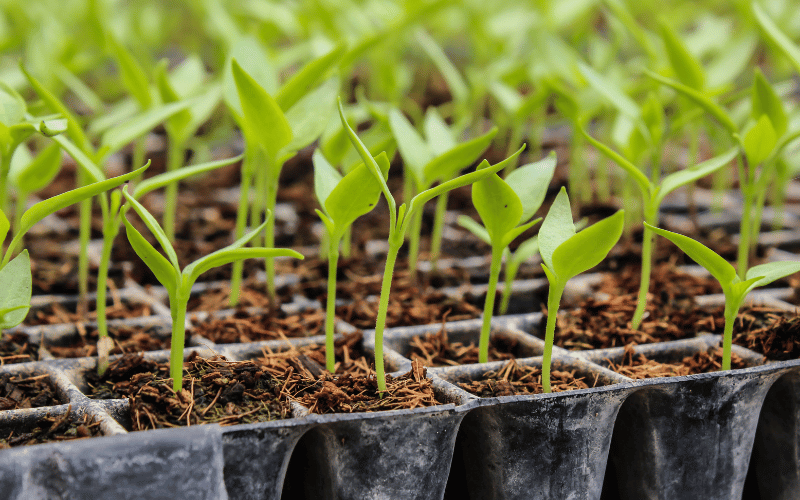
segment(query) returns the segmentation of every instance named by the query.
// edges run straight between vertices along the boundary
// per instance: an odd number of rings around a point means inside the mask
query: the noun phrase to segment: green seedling
[[[542,376],[543,392],[550,393],[550,369],[556,322],[560,301],[567,283],[569,279],[599,264],[607,255],[621,236],[624,223],[624,211],[620,211],[577,233],[574,225],[568,196],[565,188],[562,188],[546,216],[539,233],[538,240],[543,269],[550,285],[548,293],[545,344],[542,366]]]
[[[158,252],[125,217],[124,221],[129,242],[136,253],[153,272],[157,279],[166,289],[169,299],[172,318],[172,330],[170,360],[170,375],[173,380],[173,388],[176,393],[180,393],[182,386],[183,351],[185,343],[186,313],[192,287],[200,275],[214,268],[240,260],[251,258],[293,257],[303,260],[303,256],[294,250],[258,247],[242,248],[264,230],[266,222],[230,245],[195,261],[181,270],[176,254],[164,231],[154,218],[125,188],[123,192],[123,196],[155,237],[168,257]]]
[[[49,185],[61,169],[61,150],[60,145],[54,142],[39,152],[35,159],[31,157],[26,147],[18,148],[13,157],[9,174],[9,180],[16,190],[16,206],[14,212],[14,228],[19,227],[21,218],[26,206],[29,195],[38,191]]]
[[[472,201],[482,221],[492,249],[490,271],[479,344],[479,362],[483,363],[488,361],[489,336],[495,303],[495,296],[501,268],[503,256],[509,254],[508,246],[512,241],[541,220],[541,218],[531,220],[543,202],[556,165],[556,153],[552,153],[541,161],[522,166],[511,172],[504,180],[497,175],[491,175],[477,182],[472,185]]]
[[[800,262],[775,262],[754,266],[746,271],[744,279],[740,278],[733,266],[709,248],[698,242],[686,236],[659,228],[650,226],[651,230],[671,241],[696,262],[705,268],[715,278],[719,281],[725,297],[723,347],[723,353],[722,370],[729,370],[731,366],[731,354],[734,324],[739,310],[749,292],[757,287],[765,286],[777,280],[788,276],[800,271]]]
[[[363,162],[343,177],[326,159],[318,149],[313,155],[314,169],[315,191],[318,200],[323,209],[316,211],[326,227],[328,235],[328,245],[327,253],[329,262],[328,287],[325,330],[326,336],[326,367],[332,374],[335,368],[334,341],[336,285],[337,268],[340,243],[355,219],[371,211],[377,203],[382,192],[381,185]],[[381,173],[384,179],[388,174],[389,162],[387,156],[383,153],[374,159],[382,169]]]
[[[404,241],[407,230],[416,213],[421,210],[426,202],[453,189],[472,184],[500,170],[510,162],[514,162],[523,149],[522,148],[511,157],[495,165],[489,166],[485,160],[475,172],[462,175],[419,193],[406,205],[405,203],[398,207],[394,198],[388,188],[383,172],[388,171],[388,159],[382,155],[376,159],[372,156],[345,119],[343,107],[339,101],[340,118],[349,135],[351,141],[373,176],[380,184],[382,192],[389,206],[390,223],[388,240],[389,244],[382,284],[375,330],[375,361],[377,381],[380,392],[385,392],[386,386],[383,353],[383,337],[395,262],[399,251]]]
[[[582,128],[581,131],[588,141],[603,154],[619,165],[636,184],[640,192],[644,209],[644,220],[649,225],[657,225],[659,218],[659,209],[662,202],[665,197],[679,187],[689,184],[715,172],[730,163],[738,153],[737,148],[733,148],[727,152],[692,167],[684,169],[666,176],[660,181],[656,178],[649,180],[646,175],[630,161],[606,145],[595,139]],[[642,257],[640,286],[636,308],[632,320],[632,328],[637,330],[641,323],[646,308],[647,296],[649,289],[653,249],[653,233],[645,226],[642,243]]]
[[[424,121],[426,139],[419,134],[399,110],[393,108],[389,114],[389,123],[405,165],[406,185],[404,199],[410,199],[415,194],[427,190],[437,182],[444,182],[451,179],[475,161],[488,147],[497,132],[496,127],[479,137],[460,144],[456,143],[453,132],[447,125],[434,108],[429,108]],[[443,194],[438,197],[431,241],[431,260],[435,268],[440,251],[443,227],[447,203],[447,195]],[[409,270],[415,280],[422,219],[422,208],[411,219],[409,250]]]

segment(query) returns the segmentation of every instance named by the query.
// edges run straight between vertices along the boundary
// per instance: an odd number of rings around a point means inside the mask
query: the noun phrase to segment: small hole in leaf
[[[509,207],[508,206],[507,203],[504,207],[505,208]]]

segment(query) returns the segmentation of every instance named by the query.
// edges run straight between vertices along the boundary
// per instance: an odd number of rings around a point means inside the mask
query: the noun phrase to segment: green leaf
[[[232,62],[233,76],[244,113],[242,126],[249,140],[255,141],[263,146],[270,154],[275,155],[292,141],[292,130],[283,112],[273,98],[248,74],[241,67],[235,58]]]
[[[0,209],[0,248],[4,242],[9,232],[10,226],[10,222],[4,212]]]
[[[541,160],[520,167],[514,170],[506,177],[505,181],[516,193],[522,203],[523,211],[520,221],[528,221],[537,211],[543,202],[556,167],[557,161],[555,152],[551,152],[548,156]]]
[[[538,236],[533,236],[520,244],[511,256],[511,260],[518,264],[518,265],[531,258],[539,252]]]
[[[768,285],[777,280],[791,275],[800,272],[800,262],[782,261],[780,262],[772,262],[755,266],[749,269],[746,274],[746,279],[751,279],[760,275],[762,278],[754,284],[759,287]]]
[[[172,116],[186,109],[191,105],[192,101],[179,101],[181,102],[171,103],[151,108],[116,126],[111,128],[104,133],[101,140],[102,147],[107,148],[106,155],[109,155],[121,149],[132,141],[150,132],[157,126]]]
[[[733,134],[737,132],[737,128],[731,117],[716,103],[703,93],[676,81],[664,77],[645,69],[645,73],[651,78],[672,88],[678,92],[696,103],[720,123],[729,133]]]
[[[181,97],[173,87],[167,73],[167,61],[164,59],[157,65],[155,78],[157,86],[162,102],[166,104],[180,101]],[[177,136],[182,140],[186,137],[186,130],[192,120],[192,112],[188,109],[184,109],[167,118],[166,126],[170,135],[170,140],[177,140]]]
[[[660,205],[666,195],[678,188],[684,185],[689,184],[710,174],[729,164],[739,153],[739,149],[735,147],[724,153],[692,167],[675,172],[665,177],[661,183],[657,198],[656,204]]]
[[[106,178],[104,174],[92,159],[73,143],[63,136],[56,136],[51,139],[57,143],[70,155],[89,177],[94,182],[99,182],[105,180]]]
[[[134,199],[140,199],[146,194],[154,190],[159,189],[173,183],[181,181],[190,177],[215,170],[233,164],[242,160],[244,155],[239,155],[234,157],[216,161],[208,162],[196,165],[183,167],[176,170],[159,174],[144,180],[136,185],[133,192]]]
[[[469,88],[460,73],[437,43],[428,33],[421,29],[416,32],[416,38],[426,53],[431,59],[444,78],[453,97],[453,101],[463,103],[467,101],[469,97]]]
[[[434,156],[428,145],[422,137],[400,111],[393,108],[389,114],[389,122],[390,128],[395,139],[399,150],[404,162],[404,166],[412,173],[418,183],[424,182],[424,168],[429,162],[433,160]]]
[[[249,75],[269,94],[276,93],[278,86],[278,77],[272,64],[259,41],[252,36],[240,37],[231,50],[224,74],[224,89],[223,94],[225,102],[238,120],[243,117],[243,111],[236,84],[230,67],[232,60],[236,60],[243,70]]]
[[[16,91],[4,83],[0,82],[0,123],[9,126],[16,124],[24,120],[26,109],[25,101]]]
[[[312,160],[314,167],[314,186],[317,199],[320,205],[324,208],[327,200],[331,193],[342,179],[342,175],[330,164],[320,150],[316,149],[312,156]]]
[[[786,36],[756,1],[751,4],[755,18],[767,37],[784,53],[799,74],[800,72],[800,48],[787,36]]]
[[[760,164],[770,157],[777,143],[777,135],[768,116],[763,113],[756,123],[745,135],[743,141],[744,149],[750,163],[754,167]]]
[[[285,110],[290,109],[305,95],[326,76],[345,52],[346,46],[340,44],[328,53],[312,61],[297,72],[284,84],[276,94],[275,99],[281,109]]]
[[[322,134],[330,120],[331,114],[333,113],[336,99],[339,88],[339,81],[336,76],[326,81],[319,87],[301,98],[284,116],[290,125],[293,137],[291,141],[284,149],[288,151],[297,151],[307,146],[313,142]]]
[[[525,224],[518,226],[507,232],[503,239],[501,240],[500,245],[503,247],[508,247],[513,240],[532,227],[536,224],[542,221],[541,217],[530,221]]]
[[[770,84],[766,79],[760,69],[756,67],[751,97],[752,101],[751,117],[756,121],[763,115],[768,116],[777,136],[781,137],[786,133],[788,126],[788,119],[781,99]]]
[[[329,195],[324,204],[326,212],[335,224],[336,232],[332,237],[339,238],[352,223],[359,217],[371,211],[377,203],[382,192],[381,185],[367,167],[362,164],[343,177]]]
[[[650,133],[652,144],[656,145],[660,144],[664,134],[664,110],[662,105],[655,92],[650,92],[647,99],[642,107],[642,119]]]
[[[677,76],[679,81],[685,85],[700,91],[704,90],[705,80],[705,76],[701,65],[691,54],[683,43],[672,29],[665,23],[661,23],[661,37],[664,43],[669,60],[673,70]]]
[[[476,161],[479,156],[488,148],[498,131],[497,127],[494,127],[485,134],[468,141],[459,144],[454,148],[435,158],[424,167],[423,174],[424,179],[428,182],[432,182],[436,180],[448,180],[465,168],[466,168]]]
[[[61,149],[59,143],[52,143],[38,154],[35,158],[22,169],[18,171],[12,171],[10,175],[13,183],[19,190],[25,193],[32,193],[38,191],[48,185],[53,180],[60,170],[61,166]]]
[[[23,251],[0,270],[0,282],[2,286],[0,290],[0,330],[14,327],[23,322],[29,310],[32,292],[32,280],[30,260],[27,249]]]
[[[580,129],[582,133],[591,144],[603,154],[613,161],[625,171],[636,183],[644,196],[649,197],[653,186],[649,179],[632,163],[610,148],[593,137],[582,127]]]
[[[737,278],[736,272],[732,265],[713,251],[704,245],[686,236],[655,227],[645,222],[644,225],[648,228],[673,242],[678,247],[693,260],[707,270],[716,278],[724,289],[731,285]]]
[[[638,119],[641,115],[641,111],[637,104],[627,95],[619,90],[617,86],[608,81],[605,77],[583,62],[578,62],[578,68],[580,72],[590,85],[593,88],[604,97],[611,104],[622,113],[632,119]]]
[[[126,188],[123,188],[123,195],[132,208],[134,209],[146,226],[156,238],[163,249],[176,272],[180,273],[180,265],[175,251],[169,239],[164,231],[149,211],[128,193]]]
[[[233,249],[225,248],[217,251],[196,261],[184,271],[184,275],[189,277],[189,282],[194,283],[200,275],[216,267],[251,258],[260,258],[293,257],[301,260],[304,258],[302,254],[290,249],[282,249],[257,247],[255,248],[239,248]]]
[[[59,119],[42,120],[39,126],[39,132],[43,135],[47,137],[52,137],[59,134],[66,132],[68,124],[67,120],[62,118],[57,118]]]
[[[179,280],[179,270],[174,266],[150,244],[126,218],[122,218],[126,228],[127,237],[134,251],[151,271],[162,285],[166,288],[170,298],[175,297]]]
[[[149,108],[153,100],[150,94],[150,90],[148,78],[143,68],[128,50],[112,36],[109,36],[107,41],[113,52],[121,74],[123,83],[127,90],[137,101],[142,109]]]
[[[477,237],[486,243],[490,245],[492,244],[490,236],[486,229],[479,223],[470,217],[465,215],[459,215],[457,219],[458,224],[468,230]]]
[[[621,236],[624,224],[624,210],[619,210],[618,212],[575,234],[555,248],[552,254],[552,269],[556,276],[563,282],[598,265],[616,244]],[[543,237],[540,230],[539,239],[541,244]]]
[[[500,245],[506,234],[520,223],[520,218],[523,212],[523,206],[515,191],[502,179],[496,174],[492,174],[472,184],[472,201],[494,246]]]
[[[543,262],[549,269],[553,270],[553,265],[552,256],[556,248],[571,237],[576,234],[575,227],[573,223],[571,209],[567,193],[566,188],[562,187],[550,208],[539,231],[539,249]]]
[[[434,107],[429,107],[426,112],[423,125],[428,145],[434,155],[439,156],[456,147],[456,142],[449,127]]]

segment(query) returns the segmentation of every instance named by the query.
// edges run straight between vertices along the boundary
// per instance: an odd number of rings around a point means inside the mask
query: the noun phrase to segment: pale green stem
[[[439,259],[441,254],[442,238],[448,200],[448,192],[442,193],[444,194],[439,195],[436,201],[436,208],[432,231],[430,250],[430,261],[432,264],[433,269],[437,269]]]
[[[504,278],[504,287],[501,298],[501,303],[499,309],[499,314],[503,315],[507,314],[510,303],[512,284],[515,278],[519,268],[519,264],[515,262],[512,263],[512,259],[508,255],[506,262]]]
[[[270,175],[268,181],[264,197],[266,204],[266,208],[272,215],[268,218],[265,230],[265,247],[270,248],[274,248],[275,244],[275,207],[277,198],[278,184],[278,175],[274,176]],[[275,282],[275,263],[274,258],[269,257],[265,259],[265,269],[267,277],[267,289],[271,304],[275,304],[276,295],[277,297]]]
[[[729,301],[726,296],[726,302],[724,312],[725,323],[723,337],[723,357],[721,370],[731,370],[731,353],[732,349],[733,327],[735,323],[738,312],[738,306],[734,308],[730,300]]]
[[[690,129],[690,135],[688,153],[688,165],[695,165],[699,163],[699,159],[698,155],[699,149],[699,142],[700,126],[695,126]],[[687,187],[688,210],[691,221],[697,226],[697,211],[695,201],[695,195],[696,185],[693,181]]]
[[[505,156],[507,159],[520,147],[518,146],[522,139],[523,126],[516,120],[511,120],[511,132]],[[503,178],[505,178],[516,168],[512,161],[503,171]],[[532,150],[531,154],[534,158],[537,154]]]
[[[175,241],[175,231],[177,206],[178,184],[176,181],[167,185],[165,191],[165,195],[163,221],[164,230],[171,242]],[[184,145],[170,138],[168,151],[168,155],[166,169],[168,173],[182,167],[184,156]]]
[[[116,214],[110,214],[110,219],[107,224],[104,224],[103,245],[99,265],[97,281],[96,303],[97,323],[97,331],[100,338],[108,336],[106,304],[108,273],[113,245],[114,240],[118,233],[120,220]]]
[[[264,212],[265,202],[263,195],[266,191],[267,185],[267,172],[266,167],[259,167],[257,166],[255,170],[254,182],[255,190],[255,196],[251,204],[250,221],[250,227],[257,227],[261,223]],[[253,244],[257,245],[259,241],[262,241],[260,235],[254,239]],[[264,158],[260,154],[259,157]]]
[[[772,226],[773,230],[778,230],[783,227],[785,214],[786,190],[788,184],[791,178],[791,174],[788,174],[788,168],[782,168],[784,169],[779,171],[777,177],[778,177],[776,189],[772,190],[772,204],[775,210],[775,214]]]
[[[491,320],[493,315],[494,309],[496,291],[502,263],[503,248],[493,245],[488,285],[484,307],[482,326],[479,341],[479,362],[484,363],[488,362],[488,354],[491,326]]]
[[[386,260],[385,269],[383,277],[375,330],[375,359],[376,375],[378,384],[379,392],[384,393],[386,389],[385,373],[383,355],[383,337],[388,309],[394,267],[397,255],[403,242],[402,234],[399,238],[394,235],[389,238],[390,245]]]
[[[409,234],[408,266],[410,277],[413,283],[417,281],[417,267],[421,235],[421,231],[423,210],[419,210],[412,215],[412,216]]]
[[[170,306],[172,318],[172,333],[170,355],[170,376],[173,380],[173,389],[176,393],[180,393],[182,386],[183,362],[183,353],[185,342],[185,332],[186,312],[190,294],[190,290],[179,285],[176,297],[170,297]]]
[[[338,244],[333,236],[329,236],[330,244],[328,251],[329,268],[325,331],[326,339],[326,368],[330,373],[334,373],[335,369],[335,347],[334,343],[335,325],[336,286],[337,282],[337,267],[339,255],[337,248]]]
[[[0,209],[7,215],[9,207],[8,196],[8,177],[11,163],[12,151],[9,151],[4,154],[0,154]]]
[[[346,258],[350,258],[352,253],[351,247],[352,243],[352,226],[350,226],[345,230],[341,245],[341,252],[342,256]]]
[[[775,173],[775,164],[771,162],[763,165],[761,174],[754,188],[756,194],[754,208],[753,225],[751,229],[751,246],[750,251],[753,252],[757,246],[758,242],[758,237],[761,231],[762,217],[768,191],[767,187],[769,183],[773,178]]]
[[[646,309],[651,273],[652,259],[653,250],[654,232],[645,226],[643,231],[641,272],[640,285],[637,304],[632,320],[632,329],[637,330],[641,323]],[[648,206],[645,213],[645,222],[655,227],[658,227],[658,206]],[[647,205],[653,205],[652,199]]]
[[[14,216],[13,220],[14,220],[13,232],[16,233],[21,226],[21,219],[26,207],[28,195],[27,193],[24,193],[18,190],[16,199]]]
[[[740,227],[740,235],[737,256],[737,268],[739,277],[744,280],[747,272],[749,256],[753,200],[753,187],[746,157],[742,154],[741,161],[738,166],[740,181],[740,187],[743,197],[742,213]]]
[[[85,318],[87,313],[88,276],[89,272],[88,246],[91,235],[92,203],[92,198],[80,201],[79,208],[79,239],[80,251],[78,259],[78,282],[79,288],[78,313]],[[77,179],[79,188],[88,184],[88,179],[82,169],[78,169]]]
[[[552,283],[551,281],[548,293],[547,312],[548,316],[547,319],[545,335],[545,343],[542,364],[542,377],[543,393],[551,393],[550,380],[550,375],[552,351],[558,310],[560,305],[560,301],[565,287],[560,283]]]
[[[132,156],[132,160],[131,169],[134,170],[144,165],[147,148],[146,149],[147,135],[138,139],[134,144],[134,148]]]
[[[235,230],[235,240],[240,239],[244,234],[246,228],[249,204],[249,195],[253,180],[253,171],[254,155],[252,151],[248,149],[243,162],[241,171],[242,179],[240,187],[240,194],[237,212]],[[233,265],[230,289],[229,304],[232,308],[238,305],[241,286],[243,278],[244,260],[237,260]]]

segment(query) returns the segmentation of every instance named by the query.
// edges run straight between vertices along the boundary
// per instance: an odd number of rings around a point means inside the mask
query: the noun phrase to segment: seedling
[[[328,277],[328,288],[325,329],[326,337],[326,367],[332,374],[335,370],[334,341],[336,282],[340,243],[355,219],[371,211],[377,203],[382,192],[381,185],[363,162],[343,177],[327,161],[318,149],[313,154],[315,181],[315,192],[323,211],[316,210],[326,228],[328,236],[328,246],[327,253],[329,262]],[[376,159],[377,164],[382,168],[381,173],[384,179],[388,176],[389,160],[383,152]]]
[[[720,283],[725,297],[723,345],[723,353],[722,370],[729,370],[731,366],[731,354],[734,324],[739,310],[749,292],[757,287],[765,286],[775,281],[800,271],[800,262],[785,261],[768,263],[755,266],[746,271],[744,279],[740,278],[733,266],[708,247],[686,236],[659,228],[650,226],[651,230],[671,241],[696,262],[707,270]]]
[[[542,365],[542,383],[545,394],[551,392],[550,381],[551,360],[557,315],[563,293],[569,279],[599,264],[606,256],[621,237],[624,223],[624,211],[620,210],[614,214],[577,233],[574,225],[568,196],[565,188],[562,188],[546,216],[539,233],[539,250],[543,261],[542,266],[549,283],[544,351]]]
[[[641,280],[636,309],[632,319],[632,329],[638,329],[645,312],[650,281],[653,247],[653,235],[647,225],[658,225],[659,209],[662,202],[665,197],[679,187],[692,183],[712,173],[729,164],[738,155],[738,149],[734,148],[722,154],[695,166],[672,173],[659,182],[658,178],[648,179],[646,175],[630,161],[609,147],[594,138],[581,128],[583,134],[592,145],[622,168],[637,185],[641,195],[644,208],[644,219],[647,224],[644,229],[642,244]]]
[[[166,254],[167,259],[152,246],[125,217],[124,220],[128,240],[136,253],[151,270],[160,283],[165,287],[169,298],[172,321],[172,328],[170,362],[170,375],[173,380],[173,388],[176,393],[180,393],[182,386],[183,351],[185,343],[186,313],[192,287],[201,274],[214,268],[244,259],[255,258],[294,257],[303,260],[303,256],[294,250],[257,247],[242,248],[256,237],[266,227],[266,222],[230,245],[195,261],[181,270],[175,252],[164,231],[151,214],[124,188],[123,196],[156,238]]]
[[[373,157],[344,118],[344,111],[340,100],[339,105],[340,118],[349,135],[351,141],[372,174],[380,183],[382,192],[388,203],[390,220],[388,241],[389,248],[383,277],[375,330],[375,361],[378,386],[380,392],[385,392],[386,386],[383,356],[383,337],[395,262],[399,251],[404,241],[406,232],[417,211],[420,211],[426,202],[453,189],[474,183],[502,169],[507,163],[515,161],[518,155],[522,152],[522,148],[511,157],[495,165],[489,166],[485,160],[475,172],[459,176],[420,193],[413,197],[408,204],[403,204],[398,208],[394,198],[388,188],[383,172],[388,170],[388,160],[385,156]],[[378,164],[379,159],[383,165]]]
[[[556,162],[555,153],[551,153],[548,157],[540,161],[523,166],[511,172],[504,181],[498,174],[491,175],[473,184],[472,189],[472,201],[483,223],[492,249],[490,271],[479,344],[479,362],[483,363],[488,361],[489,338],[497,285],[499,278],[503,255],[508,253],[508,246],[516,238],[541,220],[541,218],[531,219],[544,201],[548,186],[555,170]]]

